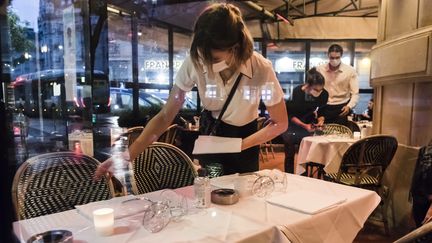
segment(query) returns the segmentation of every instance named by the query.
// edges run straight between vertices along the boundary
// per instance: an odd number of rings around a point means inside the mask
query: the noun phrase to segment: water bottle
[[[198,172],[198,178],[197,176],[194,180],[195,204],[196,208],[206,208],[210,207],[211,201],[211,188],[210,181],[209,177],[208,177],[205,169],[199,169]]]
[[[128,164],[129,162],[128,157],[130,156],[125,156],[124,152],[125,153],[128,153],[128,138],[124,136],[121,136],[115,143],[113,147],[112,155],[113,163],[113,172],[114,176],[121,182],[123,192],[128,192],[127,188],[128,174]]]

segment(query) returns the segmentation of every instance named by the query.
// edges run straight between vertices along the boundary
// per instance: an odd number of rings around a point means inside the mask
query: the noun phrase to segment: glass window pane
[[[131,24],[131,20],[130,16],[124,15],[120,15],[116,13],[109,12],[108,17],[108,22],[109,62],[109,79],[111,82],[115,82],[120,86],[124,86],[124,82],[132,82],[132,45],[131,41],[132,37]]]
[[[370,80],[370,64],[371,64],[369,55],[373,45],[376,43],[374,42],[356,42],[355,49],[355,53],[354,66],[357,72],[359,81],[359,85],[360,89],[364,89],[371,88],[369,80]]]
[[[168,43],[168,30],[154,26],[150,26],[146,23],[138,23],[138,53],[139,83],[149,83],[167,85],[169,84],[169,66]]]
[[[305,44],[301,42],[282,42],[267,48],[267,57],[273,64],[274,69],[284,91],[285,95],[285,99],[289,99],[292,93],[293,88],[298,85],[304,83],[305,63]]]

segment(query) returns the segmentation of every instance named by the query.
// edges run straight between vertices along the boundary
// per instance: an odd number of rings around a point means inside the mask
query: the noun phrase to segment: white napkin
[[[233,138],[213,136],[204,136],[200,135],[195,141],[194,148],[192,154],[204,154],[227,153],[237,153],[241,152],[242,138]]]
[[[139,214],[144,212],[147,208],[148,203],[143,200],[130,200],[138,197],[130,195],[129,196],[112,198],[113,199],[102,201],[94,202],[83,205],[76,205],[75,208],[77,209],[78,213],[82,215],[90,220],[93,220],[93,211],[100,208],[110,208],[114,209],[114,219],[118,219]],[[131,201],[124,202],[128,200]]]
[[[346,198],[338,196],[321,194],[316,192],[298,191],[294,192],[291,192],[269,198],[267,201],[269,203],[284,207],[297,211],[308,214],[316,214],[324,211],[334,207],[346,201]]]

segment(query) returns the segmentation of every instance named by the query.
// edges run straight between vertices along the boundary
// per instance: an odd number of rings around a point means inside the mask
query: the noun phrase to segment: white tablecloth
[[[341,160],[343,155],[351,144],[358,140],[347,138],[327,136],[310,136],[304,138],[300,144],[297,159],[296,174],[302,174],[305,170],[305,163],[309,162],[313,162],[322,164],[325,166],[324,169],[327,173],[334,173],[338,172]]]
[[[241,198],[237,204],[226,206],[217,205],[213,204],[211,208],[189,214],[182,220],[178,222],[170,222],[167,227],[158,233],[150,233],[141,226],[142,215],[139,214],[132,216],[115,220],[115,235],[103,237],[96,234],[91,220],[74,210],[21,221],[14,223],[14,231],[20,240],[27,240],[31,235],[54,229],[65,229],[73,232],[74,240],[78,242],[185,242],[288,242],[284,235],[289,235],[291,242],[322,242],[343,243],[352,241],[380,200],[379,196],[374,192],[295,175],[288,174],[287,194],[302,191],[315,195],[310,200],[320,200],[320,195],[333,195],[339,198],[347,198],[343,203],[329,209],[313,215],[267,203],[265,199],[253,196]],[[187,187],[176,191],[189,198],[193,196],[193,187]],[[155,199],[156,194],[152,193],[145,196]],[[271,196],[280,196],[281,192],[274,192]],[[109,205],[110,201],[102,201],[102,205]],[[277,229],[282,229],[284,233]]]

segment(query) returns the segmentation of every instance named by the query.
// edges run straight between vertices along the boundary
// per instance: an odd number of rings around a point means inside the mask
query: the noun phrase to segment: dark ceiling
[[[240,8],[244,16],[245,20],[261,20],[269,22],[282,21],[295,25],[295,19],[314,17],[319,16],[362,17],[377,17],[378,12],[379,0],[265,0],[243,1],[201,1],[179,0],[109,0],[108,2],[112,7],[116,7],[128,12],[134,13],[141,19],[150,19],[154,21],[171,25],[187,31],[192,31],[195,19],[204,8],[210,4],[216,2],[227,2],[232,3]]]

